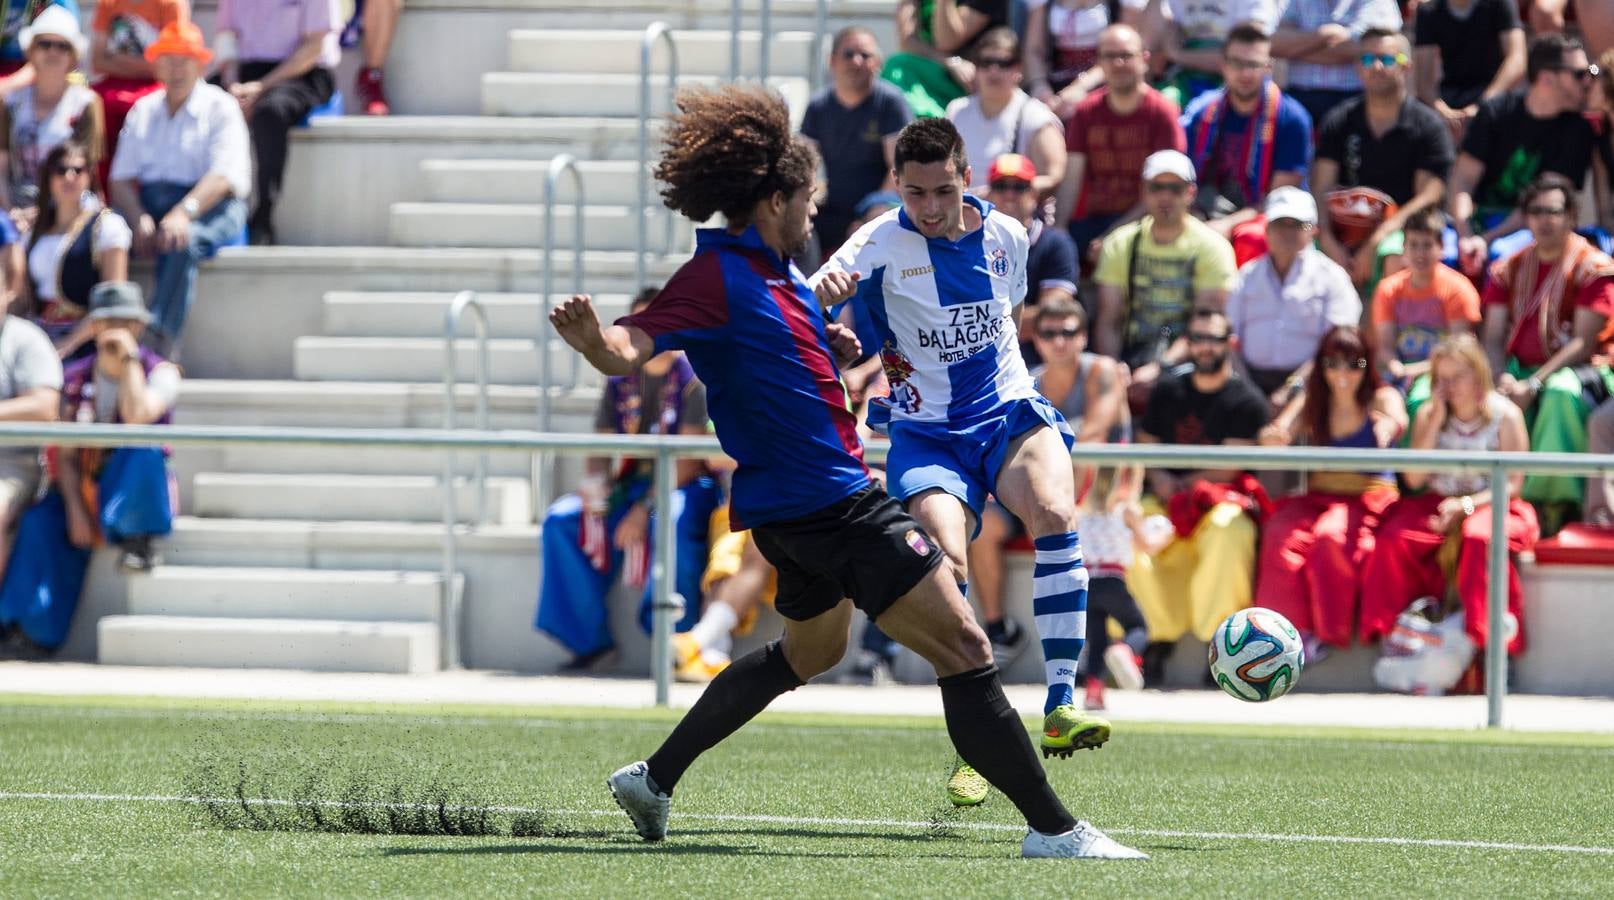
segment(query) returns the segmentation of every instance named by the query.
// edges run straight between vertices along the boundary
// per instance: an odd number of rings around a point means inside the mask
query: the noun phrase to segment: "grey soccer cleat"
[[[1034,830],[1029,831],[1022,844],[1022,857],[1027,858],[1149,859],[1148,854],[1120,844],[1086,821],[1078,821],[1072,830],[1061,834],[1050,835]]]

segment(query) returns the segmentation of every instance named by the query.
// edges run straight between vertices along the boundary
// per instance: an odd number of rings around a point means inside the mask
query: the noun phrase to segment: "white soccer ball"
[[[1304,666],[1304,648],[1299,633],[1285,617],[1269,608],[1252,607],[1235,613],[1224,620],[1215,632],[1208,651],[1209,666],[1214,680],[1229,695],[1248,702],[1262,702],[1281,697],[1294,687]]]

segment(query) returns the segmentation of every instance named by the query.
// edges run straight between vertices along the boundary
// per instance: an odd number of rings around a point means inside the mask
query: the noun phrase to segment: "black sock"
[[[703,752],[719,743],[763,710],[776,697],[804,683],[789,666],[779,642],[774,641],[733,662],[710,683],[700,698],[677,725],[661,746],[647,761],[651,782],[669,796],[687,768]]]
[[[1019,808],[1032,829],[1053,835],[1073,829],[1075,821],[1048,784],[1044,771],[1033,750],[1025,726],[1004,695],[997,668],[993,665],[938,679],[949,734],[960,756]]]

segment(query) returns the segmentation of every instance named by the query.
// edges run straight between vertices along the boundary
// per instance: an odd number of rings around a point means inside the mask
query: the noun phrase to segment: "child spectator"
[[[119,214],[94,202],[91,188],[95,177],[88,148],[73,140],[57,145],[45,159],[40,175],[38,216],[27,242],[24,300],[29,314],[49,334],[62,358],[74,360],[94,350],[91,340],[97,327],[87,316],[94,287],[106,281],[122,282],[126,279],[132,231]]]
[[[17,628],[35,651],[52,651],[65,641],[93,548],[103,542],[121,547],[120,567],[137,571],[149,570],[159,561],[152,540],[171,532],[174,489],[163,449],[154,447],[123,447],[110,450],[59,448],[54,488],[22,517],[13,564],[0,584],[0,622]],[[141,329],[151,320],[137,285],[127,282],[109,282],[96,286],[90,310],[95,352],[66,367],[62,397],[62,418],[82,422],[167,425],[180,388],[179,368],[138,343]]]
[[[97,3],[91,29],[91,66],[100,77],[91,86],[102,102],[105,119],[105,150],[100,155],[98,174],[102,186],[110,183],[110,165],[124,120],[135,101],[161,88],[153,64],[145,56],[146,48],[154,42],[162,29],[178,21],[190,21],[190,0],[102,0]]]
[[[1382,279],[1375,292],[1371,311],[1376,354],[1393,380],[1406,394],[1407,415],[1412,418],[1429,394],[1429,354],[1439,341],[1452,334],[1472,334],[1480,321],[1480,295],[1469,280],[1441,262],[1445,215],[1436,208],[1425,208],[1409,218],[1404,227],[1404,253],[1408,268]]]
[[[1489,473],[1482,470],[1473,474],[1402,472],[1403,484],[1415,491],[1427,486],[1429,491],[1401,498],[1384,512],[1362,583],[1374,586],[1362,594],[1360,631],[1363,641],[1377,640],[1390,632],[1398,615],[1414,600],[1425,596],[1444,597],[1448,588],[1439,560],[1443,545],[1453,541],[1457,549],[1456,592],[1465,616],[1465,631],[1481,647],[1487,638],[1487,564],[1493,513]],[[1529,447],[1521,410],[1492,388],[1491,371],[1484,350],[1473,336],[1459,335],[1445,338],[1431,353],[1432,392],[1413,423],[1412,449],[1524,451]],[[1520,625],[1507,650],[1516,655],[1525,645],[1521,587],[1514,556],[1532,548],[1540,534],[1534,510],[1517,494],[1524,475],[1510,475],[1509,502],[1505,510],[1507,546],[1496,550],[1505,554],[1508,583],[1508,608]]]
[[[1362,570],[1373,549],[1373,534],[1381,514],[1396,498],[1394,472],[1312,472],[1306,493],[1279,500],[1270,519],[1263,526],[1256,604],[1281,612],[1301,632],[1307,665],[1320,662],[1329,648],[1350,646],[1357,602],[1363,588]],[[1355,325],[1345,325],[1332,328],[1319,343],[1302,396],[1261,432],[1260,443],[1269,446],[1308,445],[1347,448],[1385,448],[1397,441],[1408,424],[1399,393],[1392,387],[1379,385],[1374,347]]]
[[[74,138],[89,156],[92,165],[98,163],[105,142],[101,101],[91,89],[70,79],[88,48],[75,14],[56,6],[46,8],[20,35],[30,63],[31,81],[6,96],[0,113],[0,157],[8,176],[0,186],[7,209],[12,209],[19,228],[27,228],[32,221],[32,207],[38,201],[34,187],[41,182],[42,164],[50,152],[63,142]]]
[[[1144,617],[1126,584],[1127,572],[1133,562],[1135,545],[1147,552],[1161,548],[1150,541],[1158,534],[1168,540],[1171,526],[1164,516],[1155,515],[1147,523],[1139,500],[1143,475],[1139,466],[1097,468],[1077,511],[1084,559],[1089,575],[1086,646],[1079,668],[1085,679],[1084,709],[1103,710],[1105,678],[1112,675],[1118,688],[1135,691],[1145,686],[1140,660],[1149,639]],[[1110,625],[1112,619],[1122,631],[1122,642],[1111,644]]]

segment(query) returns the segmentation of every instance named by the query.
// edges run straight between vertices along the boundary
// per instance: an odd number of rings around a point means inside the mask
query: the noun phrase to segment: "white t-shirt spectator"
[[[1256,369],[1293,371],[1313,357],[1324,334],[1335,325],[1358,325],[1364,306],[1347,272],[1321,252],[1309,246],[1299,254],[1281,281],[1267,254],[1249,262],[1240,269],[1238,285],[1229,296],[1226,312],[1234,333],[1240,336],[1241,352],[1247,364]]]
[[[60,390],[63,385],[63,369],[55,347],[42,329],[25,319],[5,314],[0,330],[0,399],[12,399],[28,391],[42,388]],[[37,457],[38,449],[34,447],[2,447],[0,451],[0,460],[9,463],[27,463]]]
[[[251,150],[247,127],[237,100],[227,92],[206,82],[198,82],[177,114],[169,116],[165,90],[158,90],[137,100],[124,122],[110,172],[111,181],[157,182],[193,186],[209,173],[217,172],[226,178],[236,199],[248,199],[252,187]]]
[[[954,124],[964,141],[968,162],[972,169],[973,181],[969,188],[984,187],[991,163],[997,156],[1007,153],[1029,154],[1033,138],[1039,129],[1052,125],[1059,130],[1063,140],[1063,126],[1057,115],[1043,103],[1018,90],[1007,106],[994,119],[987,119],[983,113],[978,95],[972,95],[956,99],[946,108],[946,118]]]
[[[56,299],[58,260],[64,248],[67,233],[41,235],[31,248],[27,259],[29,275],[33,283],[36,297],[41,303]],[[124,219],[116,213],[100,216],[99,223],[87,226],[95,229],[92,239],[92,245],[95,255],[110,249],[128,250],[132,243],[132,232]]]

